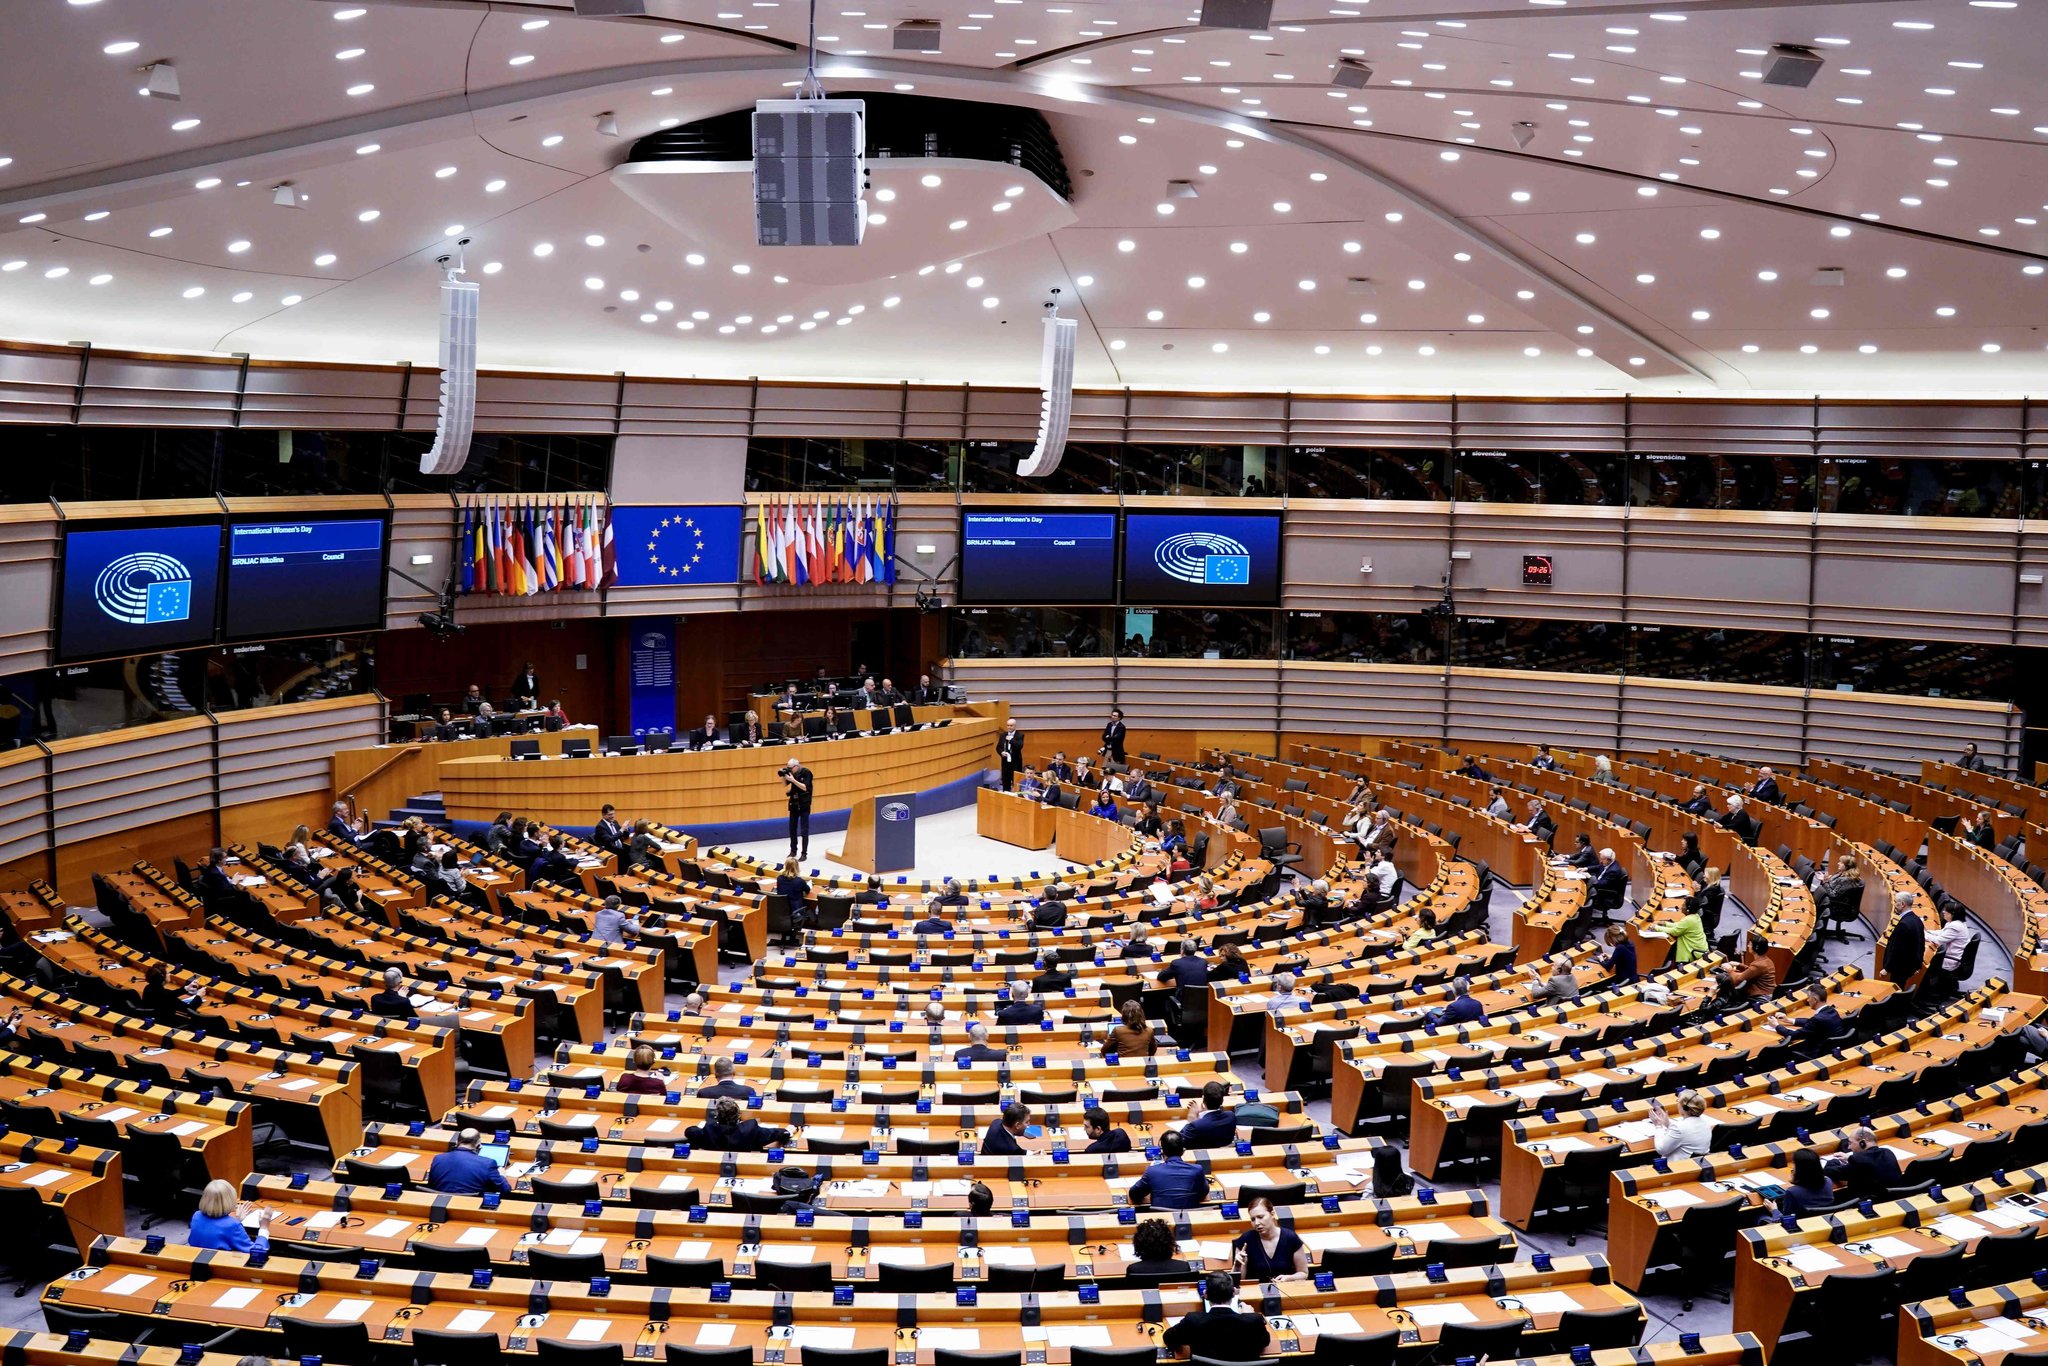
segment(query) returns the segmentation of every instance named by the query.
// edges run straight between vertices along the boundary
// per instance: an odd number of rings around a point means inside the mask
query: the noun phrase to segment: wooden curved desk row
[[[216,1097],[202,1099],[199,1093],[138,1082],[8,1052],[0,1057],[0,1100],[11,1106],[9,1126],[20,1134],[62,1135],[68,1120],[118,1124],[123,1134],[162,1132],[203,1163],[209,1179],[237,1180],[253,1166],[253,1108],[248,1101]]]
[[[836,1282],[887,1283],[888,1268],[944,1269],[961,1284],[989,1284],[991,1271],[1037,1270],[1040,1290],[1096,1279],[1114,1284],[1124,1278],[1135,1223],[1101,1214],[1029,1221],[920,1213],[917,1218],[878,1219],[819,1213],[801,1224],[794,1215],[742,1213],[704,1206],[701,1186],[657,1184],[658,1207],[610,1202],[593,1213],[581,1206],[408,1190],[392,1193],[365,1186],[253,1175],[240,1184],[243,1198],[276,1212],[271,1238],[304,1246],[280,1255],[308,1255],[311,1248],[398,1261],[414,1259],[420,1249],[463,1249],[515,1275],[533,1250],[601,1257],[606,1272],[636,1281],[663,1275],[655,1260],[720,1263],[712,1280],[752,1281],[763,1266],[827,1266]],[[1392,1268],[1415,1269],[1451,1244],[1489,1239],[1490,1261],[1513,1260],[1514,1233],[1487,1213],[1483,1195],[1444,1193],[1428,1204],[1413,1196],[1348,1205],[1334,1213],[1316,1205],[1289,1206],[1280,1217],[1317,1252],[1384,1254]],[[1167,1220],[1191,1262],[1204,1269],[1228,1270],[1230,1241],[1247,1228],[1245,1220],[1213,1207],[1143,1215]]]
[[[255,1265],[248,1256],[167,1247],[152,1251],[140,1240],[104,1239],[94,1246],[89,1266],[49,1284],[44,1301],[123,1315],[130,1319],[278,1331],[287,1317],[318,1323],[362,1323],[373,1342],[406,1342],[423,1331],[494,1334],[508,1353],[530,1353],[542,1340],[620,1344],[630,1359],[643,1347],[658,1358],[665,1343],[751,1345],[758,1355],[810,1345],[910,1351],[921,1362],[931,1350],[1043,1350],[1047,1361],[1062,1361],[1074,1346],[1157,1347],[1165,1325],[1198,1306],[1192,1287],[1019,1295],[991,1293],[969,1297],[858,1295],[841,1304],[831,1294],[611,1285],[608,1289],[495,1277],[483,1286],[464,1276],[377,1269],[272,1256]],[[1636,1301],[1610,1283],[1598,1257],[1557,1258],[1547,1271],[1528,1263],[1446,1270],[1438,1280],[1422,1273],[1347,1278],[1322,1291],[1311,1281],[1284,1282],[1255,1291],[1282,1354],[1311,1351],[1318,1334],[1392,1331],[1414,1345],[1434,1342],[1444,1322],[1524,1326],[1524,1331],[1552,1332],[1566,1310],[1626,1310]]]
[[[436,765],[439,790],[450,819],[489,824],[501,809],[531,815],[551,826],[588,828],[605,802],[682,826],[710,817],[721,822],[778,818],[787,813],[786,788],[775,773],[792,753],[814,774],[813,809],[818,812],[846,809],[859,797],[884,792],[923,791],[979,775],[991,765],[999,721],[971,715],[937,728],[781,746],[598,756],[575,760],[552,757],[526,763],[495,755],[441,759]]]
[[[2015,995],[1995,980],[1954,1005],[1862,1045],[1758,1075],[1738,1075],[1720,1084],[1695,1087],[1706,1100],[1708,1116],[1719,1123],[1745,1127],[1751,1120],[1776,1125],[1817,1114],[1829,1114],[1838,1102],[1861,1108],[1876,1089],[1982,1048],[2040,1016],[2045,1004],[2040,997]],[[1555,1118],[1509,1121],[1502,1148],[1501,1217],[1525,1229],[1572,1152],[1597,1152],[1623,1162],[1646,1160],[1651,1151],[1650,1100],[1637,1098],[1620,1109],[1601,1107],[1555,1112]]]
[[[10,1237],[30,1245],[40,1232],[12,1201],[29,1192],[28,1206],[56,1215],[66,1229],[69,1240],[83,1256],[97,1237],[121,1235],[125,1229],[122,1160],[119,1151],[83,1146],[73,1140],[19,1133],[0,1134],[0,1191],[9,1192],[7,1209],[19,1223],[10,1229]]]

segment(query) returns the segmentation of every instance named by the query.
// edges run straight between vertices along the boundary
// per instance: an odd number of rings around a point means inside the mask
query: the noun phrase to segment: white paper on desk
[[[2010,1351],[2023,1341],[2011,1333],[2007,1327],[2009,1321],[2001,1319],[1992,1319],[1958,1335],[1968,1349],[1978,1353]],[[1949,1334],[1939,1334],[1941,1338]]]
[[[2024,1227],[2039,1220],[2040,1216],[2019,1209],[2006,1207],[2001,1205],[1989,1208],[1977,1213],[1978,1218],[1997,1227],[2010,1229]]]
[[[1751,1100],[1737,1104],[1734,1108],[1746,1114],[1767,1118],[1777,1115],[1781,1111],[1779,1107],[1768,1102]]]
[[[609,1321],[601,1318],[584,1318],[576,1320],[568,1335],[570,1341],[595,1342],[604,1339]]]
[[[1453,1302],[1426,1303],[1409,1306],[1410,1311],[1419,1325],[1441,1325],[1447,1323],[1466,1323],[1476,1321],[1476,1316],[1469,1307],[1461,1303]]]
[[[261,1291],[261,1287],[238,1287],[223,1291],[213,1303],[212,1308],[219,1309],[238,1309],[246,1306],[255,1300]]]
[[[673,1119],[659,1119],[651,1122],[648,1127],[649,1133],[666,1133],[671,1132],[680,1127],[680,1121]]]
[[[2039,1207],[2017,1205],[2009,1199],[2001,1201],[1986,1212],[1998,1211],[2020,1222],[2005,1226],[2014,1227],[2029,1223],[2041,1222],[2048,1217]]]
[[[662,1177],[658,1187],[663,1190],[680,1190],[689,1188],[691,1179],[687,1174],[677,1173],[672,1173]]]
[[[435,1001],[435,997],[424,994],[414,994],[408,997],[409,1004],[416,1008],[431,1004]]]
[[[319,1079],[308,1077],[298,1077],[278,1083],[278,1089],[289,1091],[299,1091],[309,1089],[319,1084]]]
[[[603,1238],[599,1237],[578,1237],[570,1244],[570,1252],[575,1255],[587,1255],[603,1253],[605,1245]]]
[[[106,1288],[105,1293],[122,1296],[132,1295],[153,1284],[156,1278],[146,1274],[130,1274],[121,1277]]]
[[[1946,1129],[1938,1129],[1913,1135],[1922,1140],[1937,1143],[1945,1147],[1965,1147],[1971,1142],[1969,1136]]]
[[[966,1178],[940,1179],[934,1183],[934,1189],[937,1196],[941,1197],[960,1198],[969,1194],[973,1183]]]
[[[65,1179],[68,1173],[64,1170],[59,1169],[39,1173],[26,1179],[24,1185],[39,1187],[49,1185]]]
[[[458,1332],[476,1332],[482,1330],[493,1322],[496,1311],[480,1309],[467,1309],[456,1313],[450,1322],[449,1331]]]
[[[201,1131],[208,1126],[203,1122],[189,1121],[172,1127],[169,1132],[173,1136],[184,1137]]]
[[[845,1132],[843,1126],[805,1126],[801,1131],[807,1141],[814,1139],[833,1141],[843,1139]]]
[[[1311,1176],[1320,1184],[1332,1184],[1357,1185],[1370,1179],[1370,1173],[1348,1168],[1331,1167],[1306,1169]]]
[[[1893,1153],[1900,1161],[1902,1166],[1908,1161],[1917,1159],[1928,1155],[1922,1150],[1908,1147],[1898,1144],[1881,1145]]]
[[[373,1300],[360,1298],[342,1299],[324,1315],[325,1319],[330,1321],[345,1322],[360,1321],[373,1305]]]
[[[1574,1136],[1566,1135],[1539,1141],[1549,1150],[1559,1152],[1580,1151],[1591,1150],[1595,1145]]]
[[[1430,1242],[1458,1237],[1457,1230],[1445,1223],[1436,1220],[1405,1225],[1408,1236],[1414,1242]]]
[[[458,1243],[464,1246],[481,1246],[490,1243],[499,1230],[494,1227],[483,1227],[464,1230],[459,1236]]]
[[[724,1346],[733,1343],[737,1324],[730,1322],[708,1323],[699,1326],[695,1343],[700,1346]]]
[[[341,1224],[345,1216],[343,1212],[335,1211],[325,1211],[311,1215],[307,1220],[305,1226],[308,1230],[325,1230],[337,1227]]]
[[[892,1190],[893,1183],[886,1179],[857,1179],[843,1182],[831,1193],[836,1194],[869,1198],[885,1196]]]
[[[1602,1133],[1620,1139],[1625,1142],[1633,1143],[1651,1138],[1655,1132],[1655,1125],[1648,1121],[1627,1121],[1604,1126]]]
[[[979,1330],[975,1328],[951,1326],[919,1326],[916,1344],[921,1348],[936,1350],[972,1351],[982,1346]]]
[[[744,1194],[769,1194],[773,1186],[771,1178],[760,1177],[758,1178],[735,1178],[728,1183],[728,1187],[732,1192]]]
[[[806,1245],[764,1245],[758,1250],[756,1261],[779,1265],[808,1265],[818,1261],[817,1249]]]
[[[1968,1241],[1986,1236],[1990,1230],[1973,1220],[1956,1215],[1948,1215],[1938,1220],[1931,1226],[1934,1230],[1959,1241]]]
[[[117,1122],[134,1116],[140,1113],[137,1109],[125,1107],[119,1107],[93,1117],[98,1119],[110,1122]]]
[[[1643,1192],[1643,1198],[1662,1208],[1678,1208],[1702,1203],[1700,1197],[1684,1189],[1667,1190]]]
[[[574,1169],[563,1179],[570,1183],[580,1183],[594,1181],[598,1179],[600,1173],[595,1169]]]
[[[1328,1334],[1359,1334],[1363,1330],[1353,1314],[1340,1313],[1305,1313],[1292,1315],[1298,1325],[1318,1336]]]
[[[1313,1250],[1321,1251],[1333,1248],[1352,1249],[1361,1246],[1355,1235],[1347,1230],[1337,1229],[1333,1230],[1312,1230],[1299,1234],[1305,1246]]]
[[[1921,1249],[1902,1239],[1892,1236],[1883,1236],[1867,1240],[1866,1246],[1876,1255],[1887,1258],[1918,1255]]]
[[[1064,1325],[1056,1324],[1047,1326],[1047,1340],[1049,1344],[1059,1346],[1110,1347],[1112,1339],[1107,1324],[1086,1324]]]
[[[1018,1246],[984,1245],[981,1249],[982,1258],[992,1265],[1008,1267],[1030,1266],[1036,1263],[1036,1254],[1032,1249]]]
[[[856,1329],[850,1326],[822,1325],[798,1325],[791,1329],[790,1341],[800,1348],[813,1347],[837,1350],[852,1349],[856,1338]]]
[[[711,1240],[686,1240],[677,1242],[673,1255],[677,1259],[704,1260],[710,1256],[712,1245]]]
[[[388,1238],[410,1227],[412,1220],[394,1219],[383,1219],[368,1229],[368,1236],[378,1238]]]
[[[1815,1102],[1825,1102],[1835,1100],[1839,1093],[1816,1087],[1804,1086],[1782,1094],[1794,1099]]]
[[[870,1260],[880,1265],[909,1266],[921,1267],[927,1265],[926,1249],[922,1246],[872,1245],[869,1252]],[[925,1343],[922,1334],[919,1342]]]
[[[1558,1089],[1555,1083],[1547,1082],[1539,1082],[1517,1086],[1500,1088],[1503,1093],[1523,1099],[1531,1099],[1546,1092]]]
[[[493,1012],[486,1010],[472,1010],[462,1015],[463,1020],[475,1022],[485,1021],[492,1018]],[[511,1107],[503,1107],[508,1109]]]
[[[1569,1293],[1554,1291],[1541,1291],[1515,1295],[1523,1309],[1531,1313],[1560,1313],[1580,1310],[1583,1306]]]
[[[1815,1245],[1795,1244],[1786,1249],[1784,1256],[1797,1270],[1827,1272],[1839,1269],[1842,1263],[1827,1251]]]

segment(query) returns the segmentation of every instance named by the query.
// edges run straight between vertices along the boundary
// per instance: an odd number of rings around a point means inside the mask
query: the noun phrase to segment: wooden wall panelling
[[[274,797],[222,807],[218,813],[219,841],[224,846],[236,843],[262,843],[281,844],[297,825],[303,824],[316,831],[324,827],[331,813],[331,798],[324,790]],[[367,813],[383,819],[388,811],[381,809]]]
[[[1345,747],[1357,748],[1357,741],[1372,735],[1409,735],[1433,739],[1441,734],[1445,719],[1446,671],[1432,667],[1298,661],[1281,665],[1281,702],[1278,728],[1291,735],[1304,732],[1344,735],[1353,742]]]
[[[223,713],[216,718],[219,774],[219,803],[223,808],[306,793],[326,795],[330,784],[332,754],[336,749],[375,745],[385,739],[385,707],[372,695],[359,695],[312,702]]]
[[[49,798],[50,760],[42,747],[32,745],[0,753],[0,864],[9,864],[26,857],[46,853],[50,846]]]
[[[2030,521],[2022,524],[2015,538],[2017,559],[2013,601],[2016,628],[2013,644],[2038,647],[2048,644],[2048,523]],[[2037,582],[2029,584],[2018,580],[2029,575],[2037,577]]]
[[[408,402],[433,410],[438,404],[439,372],[413,369],[408,392],[404,367],[370,367],[302,362],[251,362],[245,387],[240,423],[247,428],[389,430],[397,425],[403,395],[409,395]]]
[[[391,517],[389,563],[437,590],[446,579],[455,550],[456,517],[452,498],[444,495],[413,494],[395,496]],[[386,576],[386,629],[415,627],[417,615],[437,608],[438,595],[390,572]],[[466,623],[482,599],[464,597],[457,602],[457,617]],[[431,555],[434,563],[417,567],[409,562],[415,554]]]
[[[535,433],[610,433],[615,429],[618,413],[619,382],[615,376],[565,375],[480,369],[477,377],[476,426],[479,431]],[[437,386],[428,389],[427,410],[432,413]]]
[[[1042,398],[1036,389],[978,387],[961,392],[913,388],[909,408],[909,437],[957,436],[972,441],[1018,442],[1030,443],[1036,439]]]
[[[1803,689],[1737,686],[1631,677],[1622,680],[1620,748],[1634,752],[1663,747],[1702,749],[1743,760],[1794,762],[1800,757],[1804,695]]]
[[[621,435],[744,437],[748,433],[752,386],[745,382],[700,382],[630,378],[626,383]]]
[[[962,687],[971,699],[1000,698],[1007,700],[1020,727],[1030,730],[1073,729],[1098,734],[1116,700],[1112,664],[1108,659],[953,659],[947,664],[948,681]]]
[[[81,349],[0,341],[0,423],[61,424],[70,423]]]
[[[2025,439],[2025,404],[2008,400],[1964,400],[1939,403],[1871,400],[1823,401],[1816,406],[1821,453],[1834,456],[1913,457],[1952,459],[1989,456],[2006,459],[2019,459]]]
[[[1354,500],[1321,500],[1290,503],[1283,521],[1283,605],[1289,610],[1414,612],[1440,600],[1443,571],[1448,562],[1451,505],[1440,503]],[[1361,572],[1366,560],[1372,563],[1371,574]]]
[[[1470,551],[1472,559],[1453,565],[1453,583],[1460,614],[1571,620],[1619,620],[1622,616],[1624,522],[1628,511],[1618,508],[1581,508],[1459,503],[1454,521],[1456,550]],[[1522,583],[1523,557],[1528,554],[1554,555],[1555,582],[1547,588]]]
[[[54,510],[45,505],[15,505],[0,510],[0,677],[48,666],[53,660],[58,526]]]
[[[204,717],[192,717],[131,729],[51,742],[56,838],[60,846],[191,813],[206,813],[209,821],[215,804],[212,721]]]
[[[1548,741],[1584,750],[1610,751],[1620,746],[1619,719],[1622,680],[1618,676],[1526,672],[1465,668],[1449,669],[1449,730],[1452,738],[1497,743]]]
[[[2002,704],[1818,690],[1810,696],[1807,729],[1810,755],[1916,774],[1921,759],[1954,757],[1966,742],[1974,741],[1994,767],[2009,770],[2016,766],[2020,745],[2019,713]]]
[[[94,896],[90,878],[94,872],[125,869],[140,860],[147,860],[170,873],[177,858],[191,864],[216,843],[216,822],[211,807],[205,810],[174,815],[132,827],[117,829],[60,845],[54,852],[55,885],[69,904],[91,904]]]
[[[1280,664],[1271,661],[1129,659],[1119,661],[1116,670],[1117,704],[1126,709],[1126,723],[1134,733],[1145,729],[1273,732],[1279,728]]]
[[[1457,408],[1456,442],[1461,449],[1544,450],[1590,452],[1619,452],[1627,448],[1626,421],[1627,407],[1621,399],[1460,399]]]
[[[1798,632],[1806,631],[1812,514],[1753,512],[1741,513],[1637,507],[1629,512],[1627,560],[1627,620],[1638,623]]]
[[[1630,407],[1630,448],[1639,452],[1671,452],[1713,455],[1774,455],[1805,456],[1813,454],[1813,404],[1799,401],[1714,399],[1638,399]]]
[[[545,701],[559,696],[572,721],[597,720],[608,713],[612,699],[612,625],[604,621],[588,618],[542,623],[505,623],[472,625],[461,635],[443,641],[420,630],[387,633],[378,643],[378,688],[396,709],[406,694],[427,693],[444,702],[460,696],[470,683],[477,683],[495,704],[504,700],[511,681],[527,661],[534,662]],[[584,668],[577,669],[577,656],[583,656]]]
[[[88,370],[80,425],[231,427],[240,372],[240,361],[163,356],[147,357],[123,353],[94,351]]]
[[[1285,398],[1280,395],[1241,395],[1139,392],[1130,395],[1130,442],[1172,444],[1279,444],[1285,440]]]
[[[1451,446],[1453,400],[1446,398],[1362,398],[1325,395],[1292,395],[1288,411],[1289,444],[1300,446],[1413,447],[1446,450]]]
[[[1818,520],[1813,594],[1815,632],[2004,644],[2011,640],[2017,522],[1972,518],[1823,515]]]

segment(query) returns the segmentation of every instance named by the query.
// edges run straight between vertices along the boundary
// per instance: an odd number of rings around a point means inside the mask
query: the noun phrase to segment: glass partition
[[[1593,506],[1619,506],[1625,501],[1628,485],[1625,476],[1626,456],[1619,453],[1597,452],[1581,453],[1544,451],[1468,450],[1458,452],[1455,485],[1458,499],[1468,501]]]
[[[1357,612],[1291,612],[1287,618],[1287,659],[1339,662],[1440,666],[1444,663],[1445,635],[1443,623],[1420,614],[1381,614]]]
[[[2025,502],[2023,474],[2019,461],[1992,459],[1951,460],[1911,458],[1845,457],[1828,457],[1823,480],[1823,510],[1844,513],[1919,516],[2017,518]]]
[[[948,611],[948,651],[959,658],[1103,657],[1113,653],[1114,639],[1111,609],[1068,609],[1049,607],[955,607]]]
[[[1736,456],[1665,453],[1640,453],[1630,456],[1630,496],[1634,506],[1761,511],[1810,511],[1814,508],[1819,470],[1818,462],[1809,457]]]

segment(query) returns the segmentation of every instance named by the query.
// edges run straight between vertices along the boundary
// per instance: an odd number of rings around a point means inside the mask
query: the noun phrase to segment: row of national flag
[[[546,592],[594,590],[611,585],[617,577],[612,528],[603,505],[592,501],[538,501],[482,498],[463,505],[460,537],[460,590],[463,594],[532,595]]]
[[[796,586],[823,584],[895,583],[895,560],[896,504],[880,498],[848,499],[830,495],[810,496],[783,495],[766,498],[756,505],[756,551],[752,566],[754,583]]]

